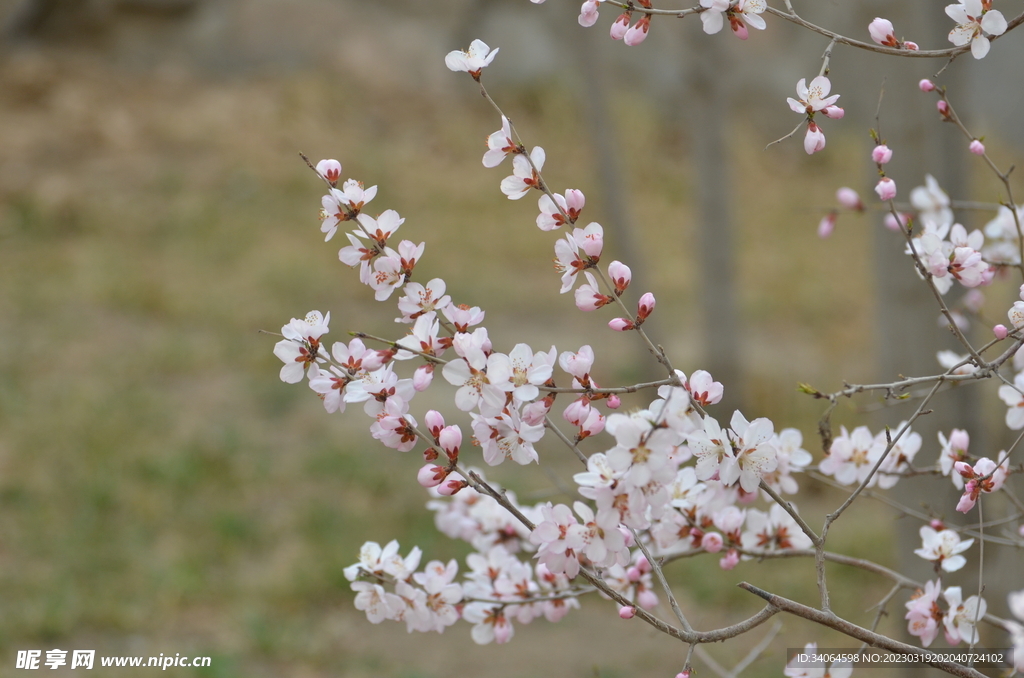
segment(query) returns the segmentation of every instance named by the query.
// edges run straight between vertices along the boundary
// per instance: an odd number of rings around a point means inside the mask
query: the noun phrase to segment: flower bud
[[[635,607],[631,606],[621,606],[618,613],[621,619],[630,619],[634,617],[636,613]]]
[[[895,182],[889,177],[882,177],[876,186],[875,191],[881,200],[886,201],[894,199],[896,197],[897,193]]]
[[[598,11],[599,5],[599,0],[586,0],[581,7],[581,12],[578,18],[578,23],[584,27],[591,27],[596,23],[599,17]]]
[[[863,211],[864,207],[863,203],[858,194],[854,189],[847,187],[840,187],[836,193],[836,198],[840,205],[846,209],[854,211]]]
[[[945,529],[945,525],[941,520],[937,519],[932,519],[930,522],[930,527],[937,531],[941,531]]]
[[[637,601],[641,607],[648,610],[655,608],[658,604],[658,598],[656,594],[649,589],[645,589],[637,593]]]
[[[919,83],[919,89],[924,92],[929,92],[935,90],[935,85],[928,79],[922,79]]]
[[[447,472],[444,467],[428,463],[419,470],[417,476],[417,480],[420,485],[427,488],[436,487],[442,483],[447,476]]]
[[[997,339],[1002,340],[1006,338],[1008,334],[1008,330],[1003,324],[998,324],[993,327],[993,334]]]
[[[840,120],[845,116],[845,110],[841,107],[833,105],[832,106],[828,106],[822,110],[825,115],[831,119]]]
[[[323,159],[318,162],[316,166],[317,172],[329,182],[332,187],[336,187],[337,183],[340,179],[342,167],[339,161],[332,159]]]
[[[887,145],[876,145],[872,152],[872,161],[878,164],[886,164],[892,159],[892,151]]]
[[[616,318],[611,321],[608,324],[610,328],[616,331],[627,331],[635,328],[633,321],[623,318]]]
[[[452,496],[468,486],[469,483],[456,474],[453,473],[446,482],[444,482],[437,486],[436,491],[443,496]]]
[[[413,387],[416,392],[423,392],[429,387],[432,382],[434,371],[434,363],[428,363],[419,367],[414,371],[413,380]]]
[[[621,405],[621,400],[618,395],[612,394],[607,399],[607,404],[608,408],[613,410],[618,409]]]
[[[722,536],[716,532],[711,532],[704,535],[701,542],[701,547],[709,553],[717,553],[722,549],[724,544]]]
[[[817,231],[818,237],[824,239],[829,237],[834,230],[837,217],[837,213],[835,211],[831,211],[824,216],[819,223]]]
[[[626,32],[623,37],[623,42],[628,46],[635,46],[640,44],[646,39],[650,26],[650,16],[644,16],[631,27]]]
[[[610,263],[608,267],[608,274],[612,281],[616,294],[621,295],[627,289],[631,279],[631,269],[624,264],[616,260]]]
[[[949,118],[950,114],[949,104],[944,100],[939,100],[936,105],[938,112],[945,118]]]
[[[619,40],[623,38],[628,30],[631,18],[631,16],[628,12],[620,15],[611,26],[610,31],[610,37],[614,40]]]
[[[910,41],[903,41],[903,47],[907,50],[911,51],[915,51],[919,50],[919,46],[917,43]]]
[[[870,36],[873,41],[880,45],[893,47],[898,46],[898,42],[895,37],[893,24],[889,21],[883,18],[876,18],[868,26]]]
[[[739,563],[739,555],[734,549],[730,549],[724,557],[719,560],[720,567],[724,570],[731,570]]]
[[[890,213],[885,215],[883,222],[886,228],[893,231],[901,231],[901,224],[906,227],[910,222],[911,216],[900,212],[899,220],[892,214]]]
[[[642,296],[638,303],[638,310],[637,314],[638,322],[643,322],[654,310],[656,303],[655,296],[649,292],[642,295]]]
[[[429,431],[434,438],[436,439],[445,425],[444,419],[442,414],[435,410],[430,410],[425,414],[424,421]]]
[[[823,133],[813,121],[809,121],[804,143],[804,149],[808,155],[812,154],[825,148],[826,141]]]
[[[980,140],[976,139],[971,141],[969,145],[969,151],[973,154],[981,156],[985,154],[986,150],[984,144]]]

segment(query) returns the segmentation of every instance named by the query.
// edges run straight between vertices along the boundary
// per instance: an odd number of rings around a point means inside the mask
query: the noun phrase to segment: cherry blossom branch
[[[835,42],[864,50],[893,56],[917,58],[946,58],[953,59],[970,49],[970,45],[939,50],[914,50],[900,49],[851,39],[829,30],[811,23],[798,16],[787,0],[787,12],[769,6],[765,9],[768,13],[834,40]],[[1003,36],[1024,22],[1024,12],[1008,22],[1006,31]],[[989,40],[994,40],[1002,36],[991,36]]]
[[[1024,235],[1017,210],[1009,177],[1013,170],[1013,166],[1005,172],[1000,171],[981,144],[981,156],[992,171],[1002,183],[1006,192],[1008,203],[1007,207],[1010,211],[1013,218],[1018,238],[1018,255],[1019,259],[1017,267],[1024,279]],[[949,101],[945,87],[937,88],[941,101],[946,102],[946,110],[942,112],[944,120],[953,123],[972,144],[978,138],[971,134],[957,114]]]
[[[976,361],[976,365],[980,367],[985,363],[982,358],[963,334],[945,303],[942,295],[935,286],[932,275],[922,261],[914,243],[910,227],[896,210],[892,199],[888,201],[890,208],[890,212],[897,221],[906,240],[912,257],[919,272],[934,296],[942,314],[947,320],[951,331]]]
[[[577,445],[570,440],[551,420],[550,415],[545,415],[545,428],[553,432],[566,446],[570,448],[581,462],[585,465],[587,464],[587,456],[579,449]]]
[[[873,646],[899,653],[911,653],[924,656],[923,661],[929,665],[961,678],[986,678],[983,674],[972,668],[955,663],[938,660],[931,651],[900,642],[856,625],[837,616],[833,613],[815,609],[761,589],[746,582],[741,582],[739,587],[762,598],[775,608],[832,629]]]
[[[444,365],[450,361],[438,357],[431,354],[407,347],[397,342],[373,335],[357,331],[350,331],[348,335],[362,339],[367,339],[381,343],[390,346],[395,349],[408,352],[421,357],[432,363]]]
[[[651,566],[653,571],[666,595],[669,601],[671,608],[685,631],[692,632],[693,630],[682,611],[675,597],[673,592],[664,575],[660,562],[651,553],[635,529],[630,528],[630,531],[634,538],[634,540]]]

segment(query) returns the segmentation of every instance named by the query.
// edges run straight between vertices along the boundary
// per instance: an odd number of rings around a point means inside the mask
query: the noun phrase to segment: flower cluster
[[[905,618],[908,622],[908,632],[912,635],[920,637],[923,646],[928,647],[934,640],[940,629],[944,630],[945,641],[952,646],[964,642],[972,645],[978,642],[977,624],[986,613],[987,605],[985,600],[975,595],[964,600],[960,586],[942,589],[940,580],[927,581],[924,590],[919,589],[906,604],[907,611]],[[947,608],[944,613],[939,601],[945,602]]]

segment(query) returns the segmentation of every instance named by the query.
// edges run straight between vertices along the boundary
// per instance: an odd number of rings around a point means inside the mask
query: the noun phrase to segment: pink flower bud
[[[437,486],[443,482],[447,476],[445,468],[437,465],[428,463],[419,470],[417,476],[418,483],[424,487],[428,488]]]
[[[712,532],[704,535],[701,542],[701,547],[709,553],[718,553],[723,547],[724,542],[722,536],[718,533]]]
[[[1024,537],[1024,524],[1022,524],[1019,529],[1018,531],[1021,537]]]
[[[734,549],[730,549],[724,557],[719,560],[720,567],[724,570],[731,570],[739,563],[739,555]]]
[[[650,563],[644,555],[637,556],[636,566],[641,573],[648,573],[654,571]]]
[[[804,148],[807,154],[812,154],[825,148],[826,141],[823,133],[813,121],[809,121],[804,143]]]
[[[935,85],[928,79],[922,79],[919,83],[919,89],[924,92],[929,92],[935,90]]]
[[[972,154],[979,155],[984,155],[986,151],[984,144],[980,140],[976,139],[971,141],[969,145],[969,150]]]
[[[496,644],[503,644],[508,642],[511,638],[513,634],[513,629],[512,624],[507,622],[503,623],[498,623],[494,624],[494,637]]]
[[[745,23],[741,20],[737,20],[733,21],[730,21],[730,26],[735,36],[742,40],[747,40],[749,36],[749,32]]]
[[[868,28],[871,39],[879,45],[894,47],[898,46],[898,42],[894,35],[894,28],[891,22],[883,18],[876,18],[869,24]]]
[[[822,239],[827,238],[831,235],[834,229],[837,217],[837,213],[835,211],[831,211],[822,218],[818,225],[817,234]]]
[[[607,404],[608,408],[613,410],[618,409],[621,405],[621,400],[618,395],[612,394],[607,399]]]
[[[915,51],[919,50],[919,46],[917,43],[910,41],[904,41],[903,46],[906,49],[910,51]]]
[[[462,442],[462,433],[459,425],[451,425],[443,428],[440,432],[438,437],[439,443],[449,456],[457,455]]]
[[[1002,340],[1006,338],[1008,334],[1008,330],[1003,324],[998,324],[993,327],[993,334],[997,339]]]
[[[965,513],[969,512],[974,506],[976,502],[976,498],[972,498],[970,491],[965,491],[958,503],[956,509],[958,512]],[[977,483],[968,483],[968,487]]]
[[[650,16],[645,16],[628,29],[623,37],[623,42],[628,46],[635,46],[640,44],[646,39],[650,26]]]
[[[633,321],[623,318],[616,318],[611,321],[608,324],[610,328],[616,331],[627,331],[635,328]]]
[[[589,401],[586,397],[581,397],[568,405],[563,412],[563,418],[570,423],[574,425],[579,425],[589,417],[592,407]]]
[[[621,606],[618,613],[621,619],[630,619],[634,617],[636,613],[635,607],[631,606]]]
[[[894,199],[896,197],[897,193],[895,182],[889,177],[882,177],[875,188],[875,191],[881,200],[886,201]]]
[[[685,670],[677,674],[675,678],[691,678],[691,671],[689,670]]]
[[[620,534],[622,534],[625,541],[625,546],[628,548],[632,548],[635,544],[635,539],[633,534],[631,530],[620,524],[618,527]]]
[[[424,420],[429,432],[430,432],[433,437],[437,438],[440,433],[441,429],[445,427],[443,415],[437,411],[433,410],[429,410],[425,415]]]
[[[846,209],[854,211],[864,211],[864,206],[860,198],[858,193],[853,189],[848,187],[842,187],[837,190],[836,198],[840,205]]]
[[[608,272],[613,284],[617,295],[621,295],[629,286],[631,279],[631,269],[624,264],[618,261],[613,261],[608,267]]]
[[[950,114],[949,111],[949,107],[948,103],[944,100],[939,100],[936,105],[938,111],[943,117],[948,118]]]
[[[638,303],[638,310],[637,317],[639,322],[644,321],[654,310],[656,303],[655,296],[649,292],[644,294],[643,294]]]
[[[584,27],[591,27],[596,23],[599,17],[598,11],[599,5],[599,0],[586,0],[581,7],[581,12],[578,18],[578,23]]]
[[[414,371],[413,382],[413,387],[416,392],[423,392],[429,387],[432,382],[434,370],[434,363],[428,363],[419,367]]]
[[[340,178],[342,167],[339,161],[332,159],[323,159],[317,163],[316,168],[317,172],[322,176],[330,183],[332,187],[335,187]]]
[[[833,105],[832,106],[828,106],[822,110],[825,115],[831,119],[840,120],[845,116],[845,110],[841,107]]]
[[[630,566],[626,571],[627,579],[631,582],[635,583],[639,581],[642,574],[639,569],[635,566]]]
[[[878,164],[886,164],[892,159],[892,151],[887,145],[876,145],[872,152],[872,161]]]
[[[462,479],[455,479],[462,477],[452,473],[448,480],[437,486],[436,491],[443,496],[452,496],[468,486],[468,482]]]
[[[966,293],[962,299],[962,302],[969,311],[975,312],[979,312],[985,302],[985,295],[981,290],[975,289],[971,289]]]
[[[523,408],[522,415],[522,420],[531,426],[535,426],[543,423],[546,415],[550,409],[550,404],[545,399],[541,399],[528,404]]]
[[[641,607],[648,610],[655,608],[658,604],[658,598],[656,594],[649,589],[645,589],[637,593],[637,601]]]
[[[611,26],[610,31],[610,37],[614,40],[619,40],[623,38],[628,30],[631,18],[631,16],[628,12],[620,15]]]
[[[945,525],[941,520],[937,519],[932,519],[930,522],[930,527],[935,530],[938,531],[945,529]]]

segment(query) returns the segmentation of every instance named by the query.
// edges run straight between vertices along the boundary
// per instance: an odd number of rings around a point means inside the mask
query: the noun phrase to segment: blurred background
[[[607,261],[620,257],[635,271],[634,290],[658,295],[649,331],[682,370],[708,369],[727,386],[720,420],[734,408],[803,430],[805,445],[819,460],[821,403],[797,392],[798,381],[823,389],[936,371],[935,350],[954,346],[896,236],[880,227],[878,214],[840,216],[834,236],[822,241],[814,232],[839,186],[853,186],[872,204],[869,129],[877,124],[896,152],[891,175],[905,198],[930,170],[954,198],[998,202],[1001,188],[915,85],[944,65],[924,60],[895,61],[838,46],[830,74],[847,118],[822,122],[829,148],[809,158],[797,137],[763,150],[800,120],[785,104],[798,79],[816,76],[828,40],[768,17],[768,30],[742,43],[727,33],[706,37],[698,19],[655,21],[649,40],[633,49],[607,39],[612,7],[590,31],[576,25],[579,1],[462,0],[0,0],[0,525],[0,676],[13,675],[17,649],[95,649],[102,655],[212,655],[209,670],[169,669],[169,675],[429,678],[467,672],[482,676],[663,676],[679,671],[685,650],[638,623],[621,622],[599,598],[558,624],[519,626],[509,646],[477,648],[463,623],[442,635],[407,635],[401,625],[369,626],[341,574],[365,540],[422,546],[428,559],[461,557],[467,549],[438,534],[414,478],[418,457],[384,449],[369,437],[364,414],[328,415],[306,386],[281,383],[270,333],[312,309],[332,312],[330,342],[354,330],[397,336],[392,305],[381,305],[337,259],[338,238],[324,245],[316,220],[323,187],[297,155],[339,158],[347,176],[380,187],[370,213],[394,208],[407,219],[400,236],[427,243],[421,278],[444,277],[455,302],[483,306],[496,349],[596,346],[601,384],[631,383],[655,374],[653,361],[627,336],[610,336],[605,315],[578,313],[551,268],[553,237],[536,229],[534,197],[510,204],[497,188],[509,169],[482,168],[483,139],[501,124],[469,78],[444,68],[444,54],[479,37],[502,51],[484,78],[529,145],[547,149],[546,180],[558,191],[577,187],[588,195],[585,216],[608,229]],[[1003,168],[1020,155],[1019,40],[1010,35],[982,62],[958,58],[941,76],[957,109]],[[733,585],[742,579],[813,604],[812,563],[746,563],[729,573],[699,558],[669,572],[700,629],[731,623],[761,607]],[[880,13],[924,48],[944,48],[951,23],[934,0],[796,3],[807,19],[867,40],[867,22]],[[928,578],[927,563],[906,554],[919,526],[878,502],[863,501],[829,533],[835,547]],[[972,452],[993,456],[1009,442],[993,387],[977,384],[945,396],[923,425],[922,465],[937,456],[936,428],[971,427]],[[837,611],[867,626],[888,582],[849,569],[830,569]],[[744,676],[780,675],[786,647],[850,645],[791,618],[773,646]],[[834,425],[897,424],[915,405],[888,408],[866,396],[836,409]],[[501,468],[490,475],[530,502],[553,497],[551,478],[534,470]],[[983,339],[1016,293],[1008,280],[993,287],[975,336]],[[921,497],[901,485],[901,500],[951,517],[955,499],[924,483]],[[845,495],[808,481],[804,512],[831,510]],[[708,652],[729,667],[768,630]],[[543,465],[567,477],[577,462],[555,446],[541,449]],[[904,593],[879,628],[901,634]],[[979,228],[990,215],[964,212],[958,219]],[[989,610],[1005,616],[1005,599],[994,595]]]

